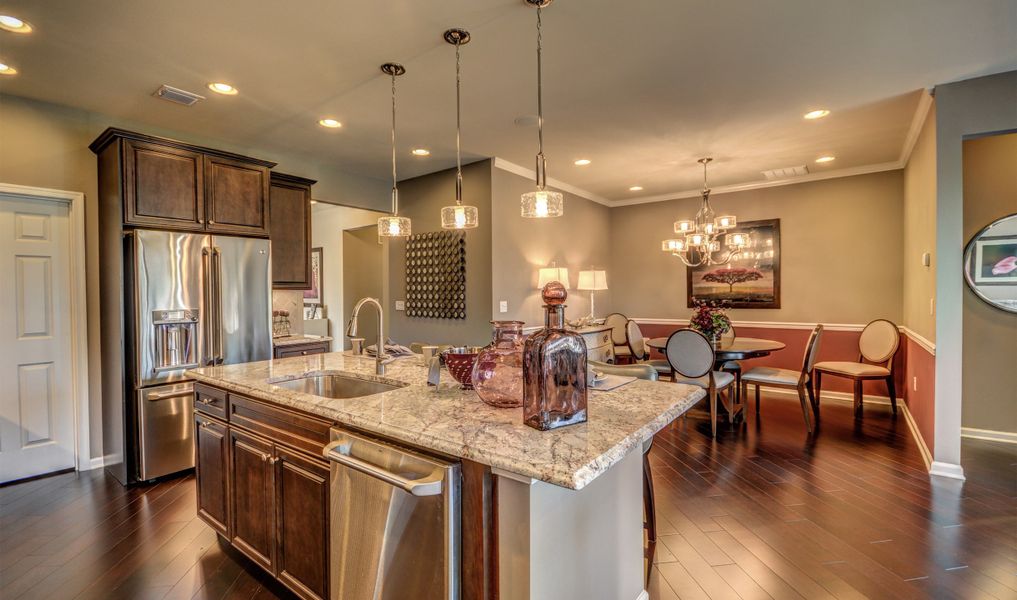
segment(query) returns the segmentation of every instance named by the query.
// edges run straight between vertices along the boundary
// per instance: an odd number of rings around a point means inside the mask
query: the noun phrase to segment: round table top
[[[745,337],[738,337],[731,339],[725,339],[721,341],[721,346],[715,350],[717,359],[732,360],[737,360],[765,356],[772,352],[784,349],[786,345],[780,341]],[[647,340],[647,346],[658,350],[662,350],[666,347],[667,337],[659,337]]]

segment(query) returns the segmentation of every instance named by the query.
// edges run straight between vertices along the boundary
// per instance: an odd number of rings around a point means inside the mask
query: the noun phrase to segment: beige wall
[[[781,309],[737,309],[730,312],[734,320],[863,324],[878,317],[901,321],[903,172],[893,171],[718,195],[710,199],[718,213],[733,213],[742,221],[779,218],[781,222]],[[611,209],[612,307],[630,317],[684,319],[690,315],[686,300],[686,269],[679,261],[660,250],[661,240],[673,236],[672,222],[682,216],[689,218],[699,209],[699,197]]]
[[[931,301],[935,298],[936,268],[936,222],[935,217],[936,195],[936,111],[933,103],[904,172],[903,267],[903,307],[902,324],[930,341],[935,342],[935,314]],[[927,252],[931,255],[930,267],[922,265],[922,255]]]
[[[1011,432],[1017,432],[1017,350],[1017,314],[995,308],[978,298],[969,288],[965,287],[963,301],[963,396],[962,427]],[[1004,216],[1017,214],[1017,133],[1011,133],[963,141],[964,240],[969,240],[988,224]]]
[[[492,220],[491,215],[491,179],[492,161],[485,160],[464,167],[464,204],[476,206],[479,211],[479,228],[466,231],[466,320],[410,318],[403,312],[394,310],[394,300],[405,300],[405,240],[391,239],[384,244],[389,270],[388,279],[389,289],[385,305],[389,336],[400,343],[422,342],[479,345],[485,345],[490,341],[491,297],[492,282],[491,265]],[[432,231],[441,231],[440,209],[455,202],[455,169],[451,169],[400,182],[400,215],[412,218],[412,232],[416,234]]]
[[[387,272],[383,263],[383,246],[379,244],[376,225],[370,225],[341,232],[341,244],[343,248],[343,261],[341,267],[343,274],[341,310],[330,308],[330,318],[339,321],[333,325],[333,333],[338,340],[333,345],[334,350],[349,349],[351,345],[345,335],[345,323],[349,321],[356,302],[365,297],[372,297],[381,301],[383,305],[389,306],[385,303],[386,288],[384,277]],[[377,343],[377,315],[374,308],[369,306],[364,308],[358,318],[358,326],[357,337],[365,338],[365,347]],[[386,309],[389,315],[393,314],[391,309]]]
[[[99,356],[99,327],[97,211],[97,172],[96,157],[87,147],[106,127],[113,126],[175,138],[278,162],[278,170],[319,180],[314,189],[315,197],[352,204],[371,205],[384,202],[389,184],[339,171],[326,163],[317,163],[309,157],[264,152],[254,148],[241,147],[221,141],[178,135],[171,131],[116,119],[96,113],[0,94],[0,182],[85,193],[87,291],[89,356]],[[90,426],[90,444],[92,457],[101,456],[100,405],[100,361],[91,359],[89,367]]]
[[[594,268],[607,270],[609,290],[595,293],[598,317],[610,313],[615,273],[609,269],[610,253],[609,243],[611,220],[609,208],[569,193],[565,193],[565,217],[550,219],[525,219],[520,216],[520,195],[535,188],[532,180],[495,167],[492,180],[492,215],[496,226],[492,234],[493,281],[491,313],[498,319],[520,320],[532,325],[543,325],[543,310],[537,283],[538,269],[556,262],[559,267],[569,267],[570,288],[566,318],[574,319],[588,314],[590,309],[589,293],[576,290],[579,271]],[[508,313],[499,313],[499,301],[508,302]]]

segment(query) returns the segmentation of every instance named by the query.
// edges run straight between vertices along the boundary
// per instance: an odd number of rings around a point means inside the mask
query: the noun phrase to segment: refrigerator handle
[[[206,365],[213,365],[215,361],[215,340],[213,331],[215,322],[213,315],[212,294],[212,282],[210,262],[210,250],[207,246],[202,251],[202,277],[203,325],[204,342],[202,348],[204,354],[203,361]]]
[[[212,250],[212,256],[214,268],[214,277],[215,281],[212,288],[213,296],[213,302],[215,306],[215,321],[214,326],[215,330],[216,344],[215,364],[223,364],[225,359],[224,354],[223,342],[224,336],[222,314],[222,268],[221,251],[219,247],[213,245]]]

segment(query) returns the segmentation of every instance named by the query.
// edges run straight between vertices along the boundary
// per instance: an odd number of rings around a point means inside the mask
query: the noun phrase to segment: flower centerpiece
[[[690,320],[690,328],[699,332],[706,336],[715,346],[719,345],[720,337],[731,329],[731,321],[724,307],[714,302],[696,301],[692,316]]]

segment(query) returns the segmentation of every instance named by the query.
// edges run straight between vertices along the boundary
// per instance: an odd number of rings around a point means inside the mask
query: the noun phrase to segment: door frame
[[[74,444],[76,470],[80,471],[101,467],[102,458],[91,459],[90,455],[89,384],[88,357],[88,335],[85,242],[85,198],[84,193],[11,184],[0,182],[0,194],[31,202],[64,204],[68,208],[69,228],[68,260],[70,273],[69,290],[69,303],[71,326],[71,376],[75,439]]]

